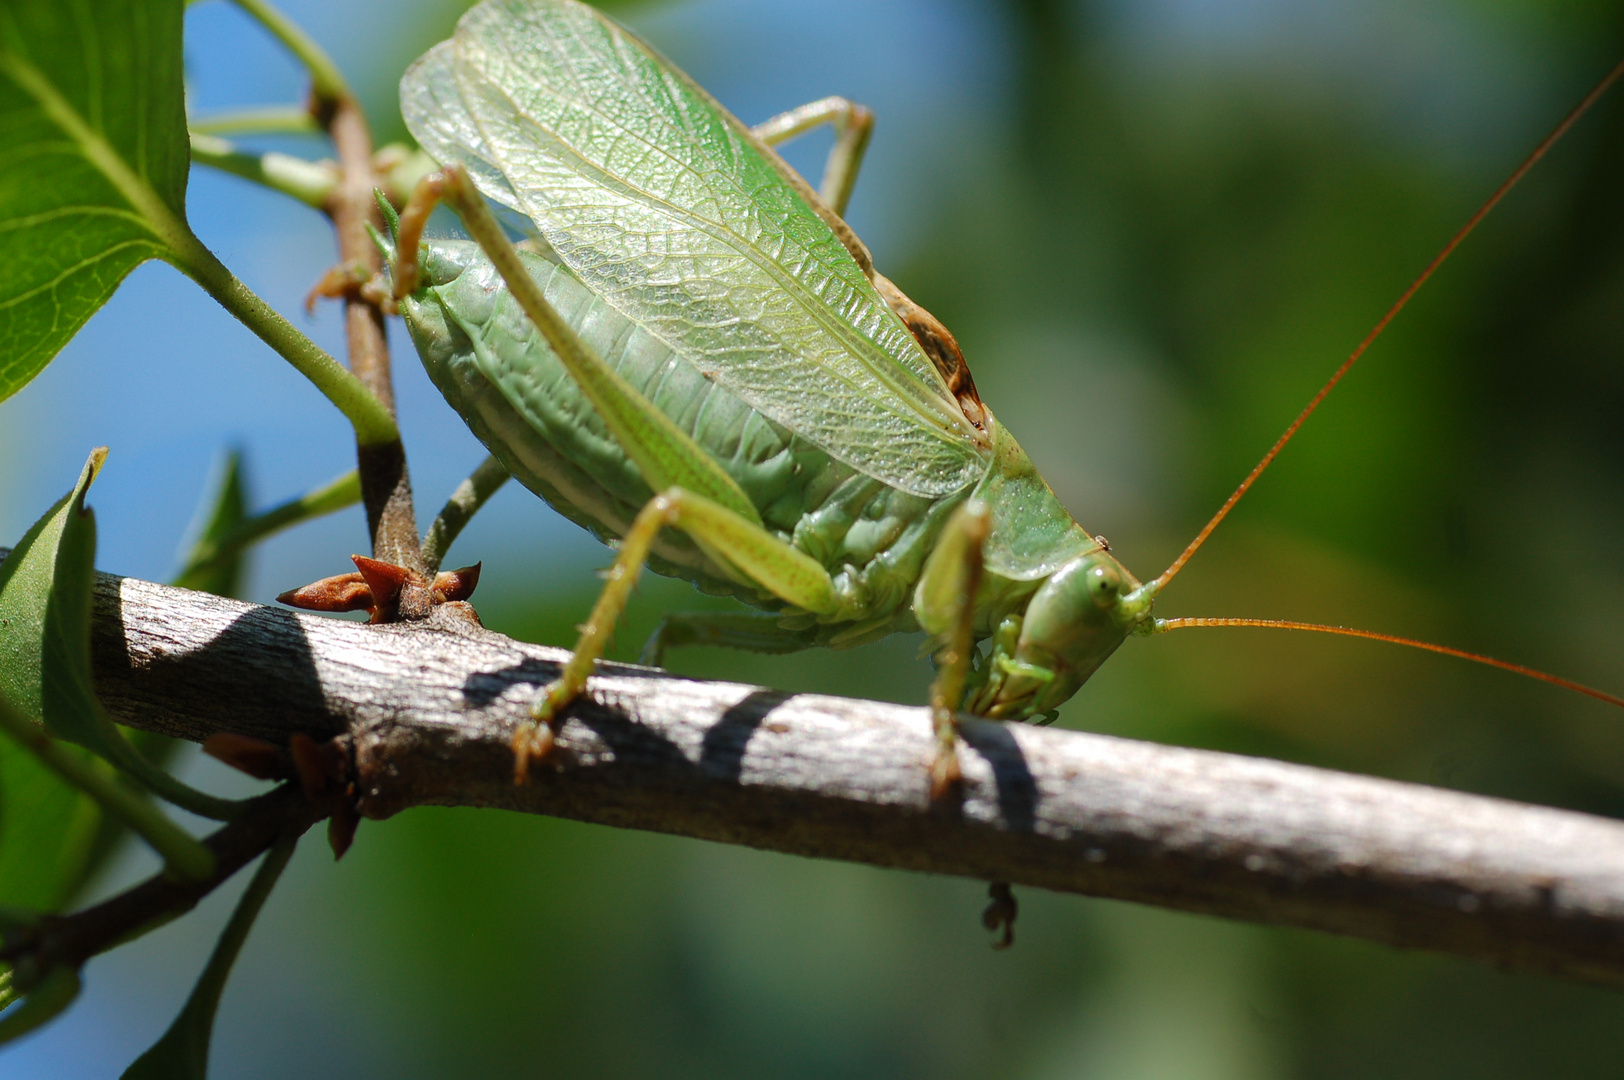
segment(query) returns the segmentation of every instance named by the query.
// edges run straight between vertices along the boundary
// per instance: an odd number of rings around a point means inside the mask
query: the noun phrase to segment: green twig
[[[318,100],[329,104],[337,100],[353,96],[338,69],[326,52],[297,25],[267,0],[235,0],[236,4],[262,25],[286,47],[307,68],[312,80],[312,91]]]
[[[231,141],[193,129],[190,140],[193,161],[252,181],[293,198],[315,209],[322,209],[338,183],[337,169],[332,166],[277,152],[256,153],[241,151]]]
[[[174,873],[188,880],[198,880],[208,877],[213,871],[214,857],[209,850],[175,824],[150,802],[127,787],[69,746],[54,739],[39,725],[31,721],[8,702],[0,698],[0,729],[37,757],[42,763],[95,800],[105,811],[123,821],[155,849]]]
[[[128,774],[155,795],[182,809],[209,819],[221,821],[229,820],[238,814],[247,801],[222,798],[208,794],[185,783],[146,757],[105,714],[97,709],[104,739],[107,760]]]
[[[195,134],[215,135],[236,134],[320,134],[322,129],[308,109],[294,104],[222,111],[188,119],[189,130]]]
[[[450,546],[470,519],[509,478],[509,473],[495,457],[488,456],[454,491],[432,524],[423,541],[423,555],[429,574],[438,570]]]
[[[233,557],[255,543],[286,528],[348,507],[361,501],[358,473],[352,470],[328,484],[243,521],[216,540],[199,542],[194,548],[187,564],[174,581],[179,587],[196,588],[195,580],[210,570],[214,564]]]
[[[174,263],[309,380],[351,421],[359,444],[366,447],[399,441],[399,430],[389,410],[347,369],[298,330],[232,274],[188,229],[170,238]]]

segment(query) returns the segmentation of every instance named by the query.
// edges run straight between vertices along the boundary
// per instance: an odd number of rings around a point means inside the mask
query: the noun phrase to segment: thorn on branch
[[[291,738],[289,747],[296,772],[306,795],[313,806],[329,815],[328,838],[336,859],[342,858],[353,842],[361,817],[356,807],[356,791],[351,760],[346,745],[337,738],[320,743],[302,733],[295,733]]]
[[[265,740],[232,732],[218,732],[209,736],[202,744],[202,750],[209,755],[255,779],[268,780],[290,779],[293,774],[293,762],[285,750]]]
[[[334,613],[362,610],[369,611],[374,624],[422,620],[436,606],[454,603],[463,619],[478,624],[478,618],[466,601],[477,587],[482,563],[437,573],[432,579],[399,565],[356,555],[351,556],[357,571],[322,579],[279,595],[278,602],[297,608]]]
[[[312,808],[328,818],[330,843],[336,859],[341,858],[353,842],[360,820],[353,766],[346,744],[337,738],[321,743],[302,733],[294,733],[285,749],[265,740],[235,733],[216,733],[204,741],[203,748],[206,753],[260,780],[297,780]]]

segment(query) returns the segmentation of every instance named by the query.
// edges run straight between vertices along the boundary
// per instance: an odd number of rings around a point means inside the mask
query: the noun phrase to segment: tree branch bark
[[[331,103],[326,122],[340,164],[340,182],[327,203],[327,211],[334,225],[340,258],[345,265],[361,267],[369,277],[381,271],[381,259],[366,231],[367,224],[381,225],[372,195],[378,179],[374,166],[371,134],[359,103],[346,93]],[[374,558],[403,567],[421,577],[425,570],[417,531],[412,489],[402,441],[378,445],[357,445],[358,468]],[[345,327],[351,369],[393,415],[395,404],[384,316],[378,306],[358,293],[345,297]],[[408,620],[426,618],[432,605],[426,584],[409,583],[403,590],[397,613]]]
[[[131,579],[102,576],[97,587],[94,643],[99,692],[122,723],[194,739],[225,730],[285,743],[293,732],[340,740],[352,757],[361,813],[379,819],[420,803],[498,807],[877,865],[994,880],[1346,934],[1624,987],[1624,822],[1272,761],[1015,724],[967,721],[962,797],[950,805],[931,805],[925,793],[933,740],[928,710],[690,680],[626,665],[606,665],[564,724],[556,759],[523,787],[513,786],[509,741],[535,690],[554,675],[565,651],[523,644],[476,627],[370,626],[246,604]]]

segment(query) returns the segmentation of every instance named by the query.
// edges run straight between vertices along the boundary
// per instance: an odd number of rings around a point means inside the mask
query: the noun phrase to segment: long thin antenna
[[[1161,590],[1185,565],[1326,397],[1421,287],[1495,206],[1624,72],[1624,61],[1620,61],[1534,149],[1488,198],[1400,296],[1329,379],[1173,563],[1147,587],[1153,594]]]
[[[1269,619],[1200,617],[1183,617],[1156,621],[1155,632],[1187,628],[1235,627],[1272,628],[1317,632],[1386,642],[1455,657],[1508,671],[1562,687],[1624,709],[1624,699],[1559,676],[1552,675],[1529,667],[1450,647],[1373,631],[1338,626]]]

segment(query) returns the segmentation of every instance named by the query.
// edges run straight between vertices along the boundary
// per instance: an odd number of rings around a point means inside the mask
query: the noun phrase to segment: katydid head
[[[988,681],[977,695],[976,710],[1000,718],[1022,718],[1049,712],[1068,700],[1128,636],[1150,625],[1153,590],[1141,584],[1114,556],[1101,547],[1067,562],[1036,590],[1022,615],[1008,619],[996,632],[986,666]]]

